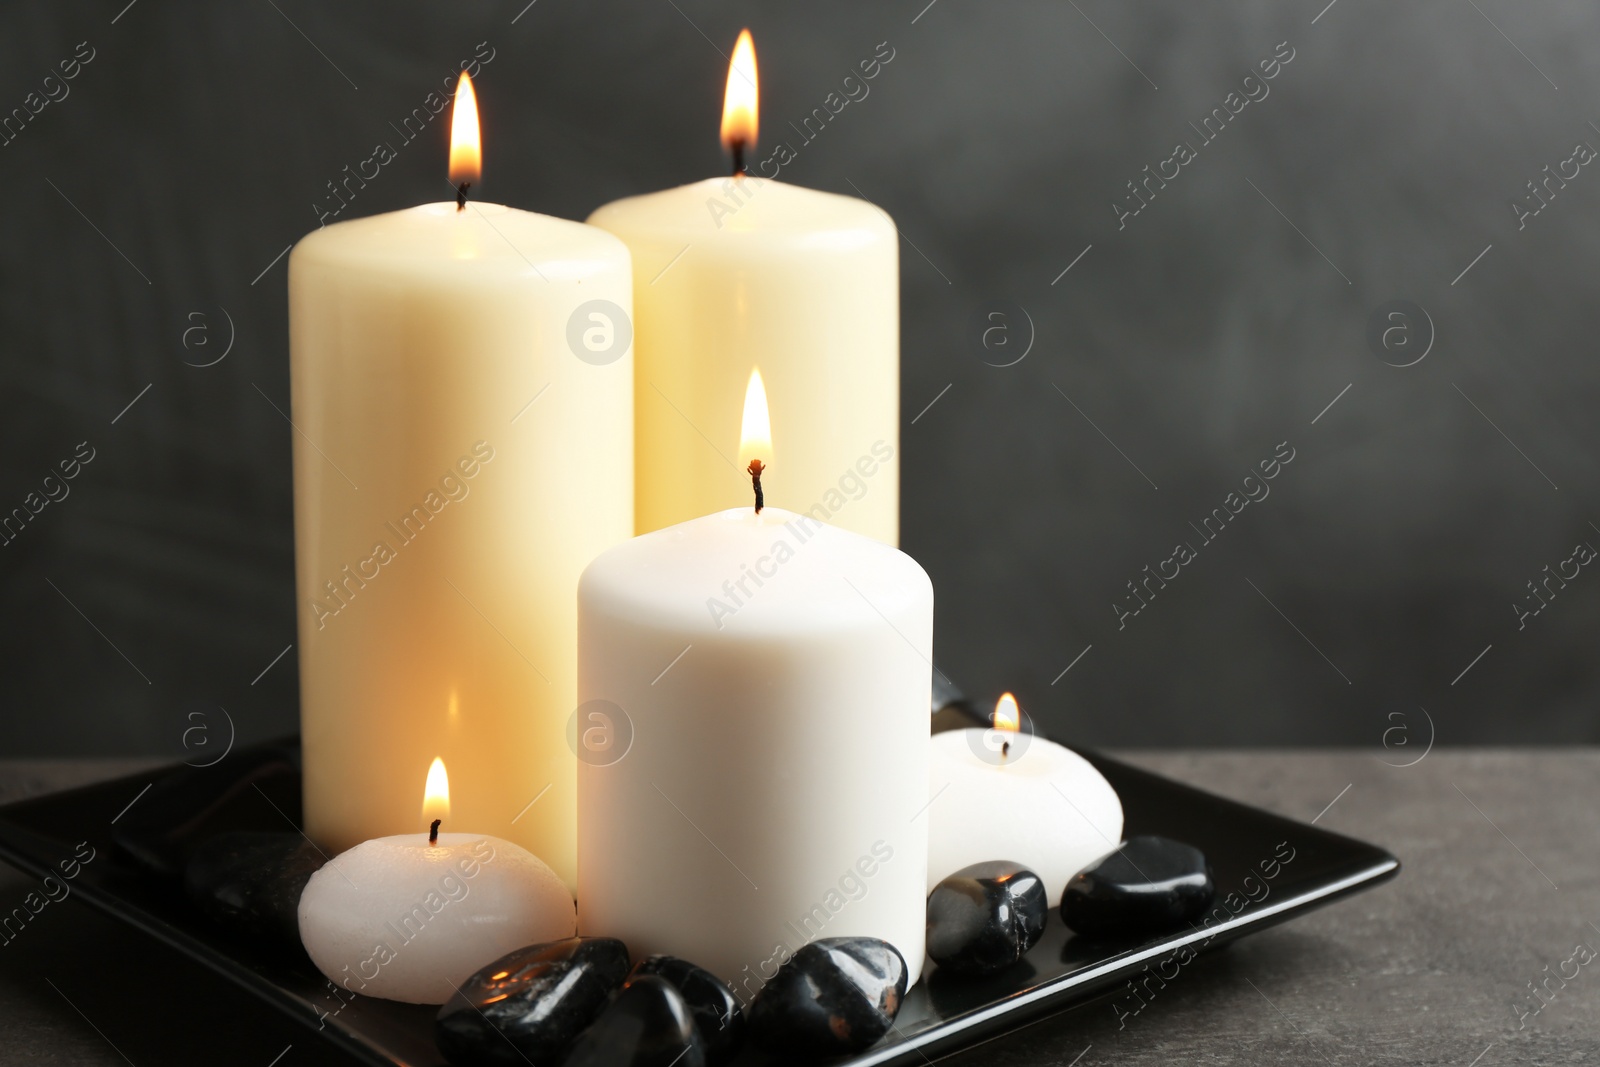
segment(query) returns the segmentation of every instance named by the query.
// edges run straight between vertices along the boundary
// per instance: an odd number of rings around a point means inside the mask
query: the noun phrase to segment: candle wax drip
[[[467,195],[471,185],[471,182],[461,182],[457,188],[457,205],[458,211],[464,211],[466,205]]]
[[[755,499],[755,513],[760,514],[764,506],[764,494],[761,482],[761,476],[767,466],[758,459],[752,459],[746,470],[751,476]]]
[[[429,842],[430,846],[437,844],[437,839],[439,830],[442,820],[436,819],[432,821],[429,834]]]

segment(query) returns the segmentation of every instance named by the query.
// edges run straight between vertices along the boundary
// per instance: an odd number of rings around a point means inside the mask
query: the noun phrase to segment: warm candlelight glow
[[[426,780],[422,810],[423,823],[431,823],[435,820],[448,820],[450,816],[449,784],[446,769],[442,759],[435,757],[429,769]]]
[[[480,178],[482,169],[480,126],[476,98],[470,77],[462,71],[452,111],[449,163],[449,182],[454,185],[477,183]]]
[[[746,466],[753,460],[761,460],[763,464],[770,464],[772,457],[772,440],[768,404],[765,388],[759,369],[754,368],[748,382],[743,411],[738,461],[741,468]]]
[[[1001,731],[1018,732],[1020,728],[1020,713],[1016,698],[1009,692],[1005,692],[997,702],[993,717],[993,729]]]
[[[758,133],[759,99],[756,57],[750,30],[741,30],[730,62],[726,85],[724,107],[721,125],[721,140],[724,147],[734,154],[737,163],[744,150],[755,145]]]

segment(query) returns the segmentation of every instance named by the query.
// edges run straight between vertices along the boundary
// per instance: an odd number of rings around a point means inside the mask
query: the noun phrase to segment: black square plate
[[[921,1064],[1121,986],[1129,1008],[1137,1007],[1135,986],[1168,980],[1197,954],[1393,877],[1399,860],[1377,847],[1212,795],[1097,754],[1084,752],[1122,798],[1126,834],[1158,834],[1198,846],[1211,861],[1219,898],[1207,925],[1134,944],[1090,943],[1074,937],[1053,914],[1042,941],[1014,967],[985,979],[949,981],[935,969],[913,988],[888,1038],[839,1067]],[[291,742],[234,752],[205,773],[209,795],[227,794],[201,817],[191,789],[196,772],[184,765],[0,807],[0,858],[40,878],[52,872],[85,839],[106,859],[83,865],[73,887],[87,902],[178,949],[303,1023],[365,1064],[419,1067],[443,1063],[432,1041],[434,1008],[361,998],[341,1002],[304,958],[281,958],[213,928],[189,905],[177,883],[149,874],[147,868],[172,861],[158,849],[132,864],[115,840],[138,821],[177,827],[176,837],[188,840],[227,830],[280,831],[297,828],[299,817],[298,748]],[[739,1063],[760,1063],[759,1055],[748,1052]]]

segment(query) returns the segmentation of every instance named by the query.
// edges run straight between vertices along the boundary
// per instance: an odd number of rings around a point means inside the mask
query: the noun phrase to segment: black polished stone
[[[712,973],[683,959],[668,955],[653,955],[637,965],[629,979],[630,983],[643,976],[655,976],[669,982],[682,997],[691,1011],[709,1063],[721,1063],[736,1051],[743,1038],[745,1019],[741,1005],[732,990]]]
[[[541,1065],[553,1061],[600,1014],[611,994],[626,978],[629,966],[628,950],[621,941],[610,938],[577,937],[520,948],[484,967],[461,983],[460,991],[442,1006],[436,1018],[435,1033],[438,1048],[452,1063],[521,1066],[530,1061]]]
[[[992,861],[968,866],[943,879],[928,897],[926,930],[928,956],[944,971],[976,975],[993,973],[1018,961],[1042,937],[1050,908],[1047,893],[1037,873],[1011,861]]]
[[[199,846],[183,868],[186,895],[210,920],[239,935],[299,951],[298,901],[307,881],[325,862],[324,855],[299,833],[242,832],[217,835]]]
[[[1124,938],[1164,932],[1192,922],[1209,906],[1215,891],[1209,864],[1200,849],[1159,836],[1135,836],[1075,875],[1064,890],[1059,912],[1067,926],[1082,936],[1094,938]]]
[[[578,1037],[564,1062],[564,1067],[703,1067],[708,1063],[691,1008],[670,981],[653,975],[643,975],[632,978],[589,1028]]]
[[[759,992],[748,1011],[751,1035],[768,1050],[791,1056],[820,1056],[844,1054],[867,1048],[886,1035],[901,1006],[908,984],[907,967],[901,954],[890,943],[870,937],[836,937],[811,942],[798,951]]]

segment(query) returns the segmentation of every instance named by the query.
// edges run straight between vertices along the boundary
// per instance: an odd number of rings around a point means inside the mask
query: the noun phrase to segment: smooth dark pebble
[[[743,1038],[745,1016],[739,1001],[731,989],[711,972],[680,958],[668,955],[653,955],[637,965],[629,979],[630,983],[644,976],[658,977],[670,983],[682,997],[691,1011],[709,1063],[721,1063],[736,1051]]]
[[[1197,918],[1210,904],[1214,894],[1213,878],[1204,853],[1192,846],[1157,836],[1135,836],[1073,877],[1064,890],[1059,913],[1067,926],[1078,934],[1094,938],[1126,938],[1163,932],[1181,927]]]
[[[888,1033],[909,985],[906,965],[902,955],[889,942],[867,937],[841,937],[816,940],[801,948],[760,991],[750,1006],[748,1021],[751,1035],[768,1050],[791,1056],[817,1056],[838,1055],[866,1049]]]
[[[528,1061],[540,1064],[554,1061],[605,1007],[612,992],[622,984],[628,974],[629,958],[625,944],[613,938],[576,937],[522,948],[504,956],[476,972],[461,984],[460,991],[442,1006],[436,1018],[435,1035],[440,1051],[453,1063],[524,1067]]]
[[[691,1008],[670,981],[652,974],[632,978],[589,1028],[580,1035],[563,1063],[566,1067],[705,1067],[707,1060]]]
[[[993,973],[1018,961],[1043,935],[1051,905],[1039,875],[1019,864],[1008,861],[992,861],[968,866],[943,879],[928,897],[926,943],[928,955],[942,969],[957,973],[979,975]]]

